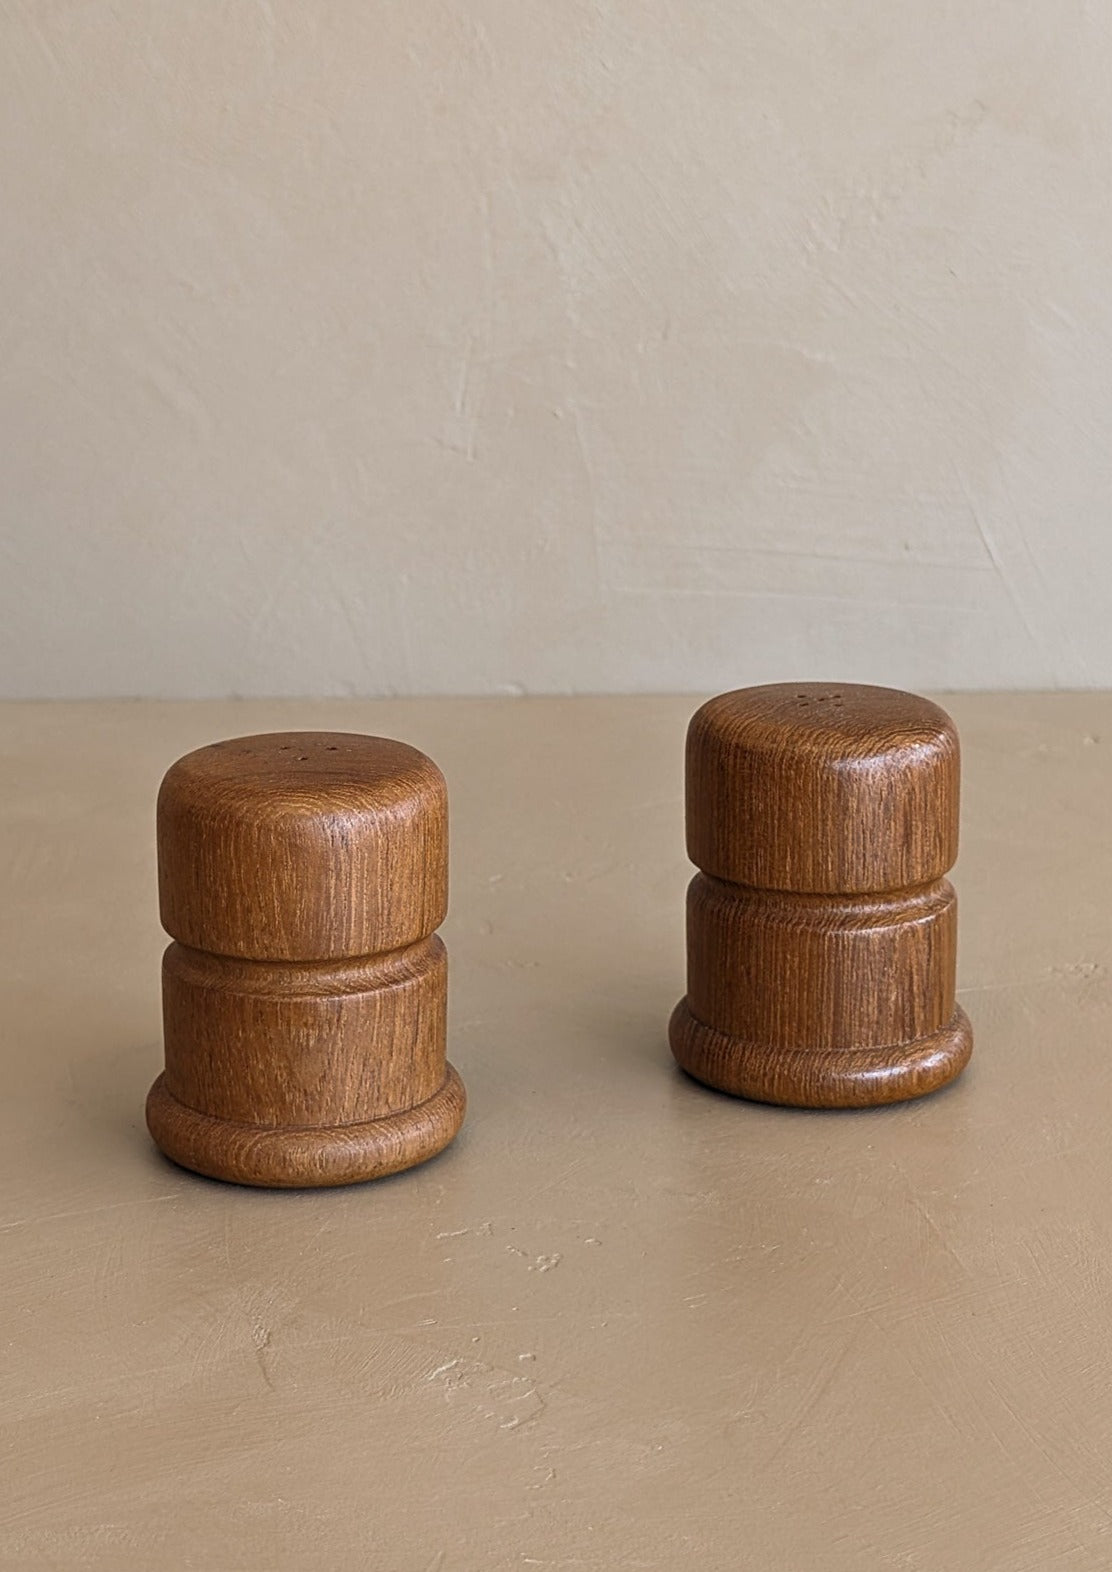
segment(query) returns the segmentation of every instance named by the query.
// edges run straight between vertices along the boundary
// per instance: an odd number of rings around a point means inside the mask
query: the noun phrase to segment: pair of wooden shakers
[[[353,734],[308,732],[254,736],[216,743],[179,759],[164,778],[157,806],[162,923],[173,938],[162,963],[166,1066],[147,1099],[148,1125],[159,1148],[183,1166],[217,1178],[272,1187],[340,1185],[390,1174],[429,1159],[453,1140],[465,1113],[464,1086],[446,1059],[446,953],[437,934],[447,903],[447,791],[433,761],[404,743]],[[803,684],[751,688],[713,698],[693,716],[687,740],[687,840],[697,873],[688,891],[688,992],[671,1019],[671,1046],[681,1067],[712,1087],[760,1101],[810,1107],[862,1107],[915,1097],[944,1085],[962,1070],[972,1049],[970,1023],[955,1002],[956,905],[946,874],[957,854],[959,743],[950,717],[922,697],[876,687]]]

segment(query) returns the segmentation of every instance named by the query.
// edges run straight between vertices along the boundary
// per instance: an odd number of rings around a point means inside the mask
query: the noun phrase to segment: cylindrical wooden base
[[[163,1005],[166,1085],[179,1102],[221,1120],[289,1128],[347,1126],[380,1119],[429,1100],[444,1083],[447,1004],[447,956],[441,938],[433,936],[384,956],[299,963],[247,961],[170,944],[163,958]]]
[[[945,878],[911,891],[834,897],[755,889],[696,874],[688,890],[688,994],[672,1018],[670,1034],[675,1057],[685,1070],[708,1085],[756,1100],[812,1107],[863,1106],[914,1098],[943,1086],[964,1068],[973,1044],[968,1021],[955,1004],[956,899]]]
[[[163,959],[165,1072],[153,1086],[147,1106],[148,1125],[157,1144],[175,1161],[211,1177],[264,1186],[333,1186],[378,1177],[423,1162],[448,1144],[460,1128],[465,1106],[462,1084],[445,1061],[447,957],[438,935],[386,955],[341,961],[265,962],[215,955],[173,942]]]
[[[147,1098],[146,1113],[149,1130],[164,1154],[182,1166],[211,1178],[269,1188],[304,1188],[338,1186],[383,1177],[425,1162],[448,1146],[463,1125],[467,1099],[459,1076],[449,1063],[445,1083],[430,1099],[405,1111],[363,1123],[327,1127],[292,1129],[267,1128],[210,1117],[180,1103],[167,1088],[165,1075],[158,1076]]]
[[[960,1006],[945,1026],[918,1040],[888,1047],[855,1050],[814,1048],[772,1049],[717,1031],[695,1018],[684,999],[676,1007],[669,1025],[670,1046],[677,1063],[695,1079],[722,1091],[756,1101],[815,1109],[868,1107],[916,1098],[944,1087],[964,1069],[972,1052],[972,1027]]]

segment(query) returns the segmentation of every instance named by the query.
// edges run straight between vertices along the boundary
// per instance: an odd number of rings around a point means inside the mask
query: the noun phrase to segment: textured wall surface
[[[1112,387],[1112,8],[1086,0],[638,0],[371,0],[10,0],[0,6],[0,527],[0,691],[10,695],[206,695],[712,688],[805,673],[943,687],[1112,684],[1112,531],[1109,527]]]

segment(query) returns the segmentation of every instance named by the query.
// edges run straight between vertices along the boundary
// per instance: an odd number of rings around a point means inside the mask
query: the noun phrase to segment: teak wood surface
[[[963,1069],[973,1047],[970,1025],[955,1001],[957,913],[955,892],[945,876],[957,856],[960,754],[956,728],[939,706],[915,695],[866,685],[779,684],[722,694],[698,709],[688,730],[686,807],[688,853],[700,869],[687,891],[688,991],[672,1016],[671,1041],[677,1059],[692,1075],[722,1090],[768,1102],[817,1107],[869,1106],[922,1095],[944,1085]]]
[[[332,1185],[385,1176],[437,1154],[457,1132],[465,1110],[462,1083],[446,1061],[447,956],[436,930],[447,911],[447,791],[441,771],[420,751],[391,739],[330,732],[292,732],[230,739],[194,751],[170,767],[158,797],[158,860],[162,923],[174,939],[163,960],[165,1071],[150,1092],[147,1112],[152,1135],[169,1157],[210,1177],[277,1187]]]

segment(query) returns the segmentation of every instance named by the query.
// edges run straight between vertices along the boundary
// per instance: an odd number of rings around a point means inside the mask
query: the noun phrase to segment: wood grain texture
[[[217,1119],[182,1104],[168,1089],[165,1076],[158,1077],[148,1097],[147,1119],[160,1147],[180,1165],[208,1176],[268,1188],[313,1188],[344,1185],[384,1177],[419,1164],[438,1154],[458,1131],[466,1110],[465,1092],[458,1073],[449,1064],[443,1085],[429,1100],[401,1113],[362,1123],[317,1129],[283,1130]]]
[[[689,1073],[719,1089],[758,1100],[817,1107],[865,1106],[919,1096],[948,1082],[966,1065],[972,1044],[970,1024],[955,1002],[957,916],[955,891],[944,876],[957,853],[960,751],[954,724],[937,705],[913,695],[862,685],[781,684],[718,695],[693,716],[687,742],[687,827],[689,855],[700,868],[687,897],[688,992],[671,1019],[673,1054]]]
[[[455,1136],[465,1111],[462,1083],[446,1063],[447,956],[436,930],[447,905],[447,795],[443,776],[430,759],[401,742],[352,734],[300,732],[232,739],[197,750],[174,764],[163,781],[158,802],[159,885],[163,925],[174,939],[162,959],[165,1069],[148,1098],[147,1119],[154,1140],[174,1161],[214,1177],[267,1186],[338,1185],[393,1172],[430,1158]]]
[[[944,710],[924,697],[866,685],[773,684],[720,695],[704,704],[690,722],[687,749],[687,841],[689,858],[706,874],[756,888],[843,895],[905,890],[942,877],[956,860],[958,841],[960,753],[956,729]]]

